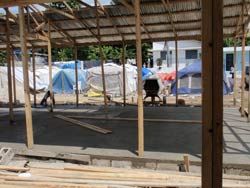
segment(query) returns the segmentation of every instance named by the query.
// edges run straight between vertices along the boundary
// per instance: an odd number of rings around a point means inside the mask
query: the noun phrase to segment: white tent
[[[111,94],[114,96],[122,96],[123,92],[123,70],[122,66],[117,65],[113,63],[106,63],[108,64],[104,64],[105,80],[106,86],[106,90],[107,94]],[[102,78],[102,73],[100,65],[99,67],[95,67],[90,69],[88,69],[87,78],[87,84],[89,88],[88,96],[94,96],[102,93],[103,91]],[[126,91],[126,95],[130,94],[136,91],[137,84],[136,83],[137,75],[136,68],[133,66],[126,64]]]

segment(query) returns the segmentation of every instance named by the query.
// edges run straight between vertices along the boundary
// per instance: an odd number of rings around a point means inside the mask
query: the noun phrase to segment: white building
[[[199,41],[191,40],[188,40],[184,41],[178,41],[178,51],[179,69],[180,69],[196,61],[201,59],[201,42]],[[153,43],[153,56],[154,66],[158,65],[157,64],[158,59],[161,59],[163,63],[163,67],[169,67],[169,69],[175,69],[175,43],[174,41],[171,41],[167,42],[157,42]],[[230,70],[230,69],[233,65],[234,53],[234,48],[232,47],[225,47],[223,50],[223,59],[224,69],[228,74]],[[237,47],[237,64],[236,69],[239,74],[241,72],[242,56],[242,52],[241,54],[242,49],[241,47]],[[245,56],[246,60],[246,66],[248,66],[250,61],[250,46],[246,46],[245,50],[246,50]]]
[[[201,58],[201,42],[199,41],[191,40],[189,41],[178,41],[178,56],[179,68],[185,67],[196,60]],[[175,67],[176,58],[175,51],[175,43],[174,41],[171,41],[167,42],[157,42],[153,43],[153,58],[154,66],[158,65],[157,64],[158,59],[162,59],[163,66],[171,67]]]

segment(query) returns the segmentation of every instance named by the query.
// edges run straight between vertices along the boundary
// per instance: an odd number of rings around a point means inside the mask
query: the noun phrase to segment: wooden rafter
[[[113,27],[121,37],[124,42],[124,37],[120,30],[118,29],[117,25],[110,16],[107,10],[104,8],[99,0],[97,0],[97,4],[98,3],[101,8],[102,6],[102,10],[105,14],[108,19],[112,25]]]
[[[175,26],[173,20],[173,15],[172,14],[169,0],[162,0],[162,2],[164,6],[168,13],[167,15],[169,16],[167,16],[171,24],[173,31],[173,32],[175,35],[176,37],[177,35],[177,34]]]
[[[134,7],[125,0],[120,2],[122,3],[122,4],[132,12],[134,13],[135,11],[134,12]],[[150,40],[151,39],[152,39],[151,35],[150,35],[148,30],[143,21],[142,18],[140,18],[142,27],[143,27],[147,34]]]

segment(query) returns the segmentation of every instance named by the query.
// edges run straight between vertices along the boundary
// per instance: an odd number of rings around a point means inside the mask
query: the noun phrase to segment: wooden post
[[[245,109],[245,95],[244,97],[245,93],[245,44],[246,38],[245,34],[244,17],[245,16],[242,16],[241,23],[242,25],[242,68],[241,85],[241,115],[242,117],[245,116],[244,107]],[[242,9],[242,15],[243,15],[244,15],[244,2],[243,0]]]
[[[138,83],[138,97],[137,101],[138,105],[138,155],[142,157],[144,154],[144,116],[143,101],[142,74],[142,56],[141,37],[141,26],[140,7],[140,0],[135,0],[135,13],[136,21],[135,19],[136,25],[136,59],[137,63]]]
[[[14,53],[14,49],[12,49],[12,57],[11,55],[12,61],[11,60],[12,64],[12,75],[13,79],[12,77],[13,85],[13,92],[14,100],[14,104],[17,104],[16,91],[16,85],[15,70],[15,62]]]
[[[106,86],[105,79],[104,62],[104,56],[102,48],[100,33],[100,19],[97,6],[97,0],[95,0],[96,14],[97,29],[98,35],[97,34],[98,38],[99,54],[100,59],[101,63],[102,78],[103,90],[104,99],[105,111],[107,111],[107,103]]]
[[[74,53],[75,67],[75,75],[76,89],[76,104],[77,108],[79,104],[79,95],[78,80],[78,70],[77,55],[77,48],[78,47],[74,46]]]
[[[222,152],[223,144],[222,146],[223,126],[223,0],[202,0],[202,71],[202,84],[203,88],[202,95],[202,124],[203,122],[202,131],[202,188],[222,188]]]
[[[178,42],[177,37],[176,35],[175,42],[175,59],[176,67],[175,65],[176,77],[176,106],[178,106],[178,84],[179,86],[178,81]]]
[[[50,112],[54,112],[53,111],[54,106],[53,101],[54,96],[53,91],[52,75],[52,61],[51,42],[50,27],[50,22],[49,20],[48,29],[48,58],[49,74],[49,83],[50,99]]]
[[[236,75],[237,65],[237,46],[236,41],[237,43],[237,39],[235,36],[234,41],[234,76],[233,81],[234,85],[233,90],[233,102],[234,106],[236,106],[237,92],[237,79]]]
[[[21,6],[18,7],[19,11],[19,23],[20,35],[21,49],[22,53],[23,73],[24,86],[25,104],[25,113],[26,121],[27,141],[27,146],[30,150],[33,146],[33,142],[34,144],[33,138],[33,134],[32,115],[30,99],[29,77],[28,72],[28,55],[26,43],[26,36],[25,25],[24,12],[24,8]]]
[[[36,70],[35,62],[35,58],[34,49],[32,46],[32,58],[33,72],[33,82],[34,96],[34,105],[36,108],[36,75],[35,72],[36,74],[35,68]]]
[[[122,47],[122,57],[123,73],[123,105],[126,106],[126,66],[125,68],[126,60],[126,56],[125,58],[126,51],[126,47],[124,43],[124,42],[123,40]]]
[[[9,107],[9,119],[11,123],[14,121],[13,104],[12,88],[12,84],[11,67],[11,52],[10,35],[10,30],[9,17],[10,17],[9,13],[8,8],[4,9],[6,10],[6,40],[7,58],[7,65],[8,83],[8,89]]]

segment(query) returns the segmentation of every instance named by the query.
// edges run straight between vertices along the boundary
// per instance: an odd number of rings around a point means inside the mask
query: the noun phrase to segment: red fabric
[[[174,71],[170,73],[157,73],[157,74],[161,80],[162,82],[167,81],[171,81],[175,80],[176,76],[176,72]]]

